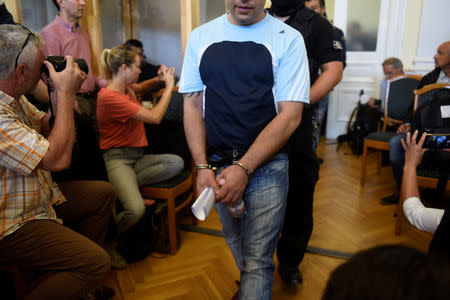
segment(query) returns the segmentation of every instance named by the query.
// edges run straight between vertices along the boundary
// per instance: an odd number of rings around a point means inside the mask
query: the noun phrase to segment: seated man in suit
[[[391,57],[383,61],[382,66],[385,77],[382,81],[380,85],[380,98],[378,99],[371,97],[368,100],[368,104],[373,108],[377,108],[383,110],[384,101],[386,96],[387,81],[397,76],[404,74],[403,68],[403,64],[401,60],[395,57]]]
[[[435,69],[423,77],[419,83],[417,89],[421,89],[426,85],[436,83],[450,83],[450,40],[442,44],[438,47],[436,55],[434,56],[435,64]],[[390,142],[389,153],[390,161],[392,165],[393,172],[397,185],[399,191],[400,188],[403,171],[404,159],[404,151],[401,145],[401,138],[404,138],[406,133],[411,130],[411,122],[407,122],[401,125],[400,125],[397,131],[397,135],[391,138]],[[381,199],[382,204],[393,204],[398,203],[398,193],[394,193],[394,194]],[[410,107],[411,115],[412,116],[413,107]]]

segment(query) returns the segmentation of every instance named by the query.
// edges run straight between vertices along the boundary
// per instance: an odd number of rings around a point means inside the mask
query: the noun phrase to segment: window
[[[346,31],[346,43],[347,51],[376,51],[377,45],[377,36],[380,12],[381,0],[348,0],[347,30]]]
[[[225,3],[222,1],[217,1],[200,0],[200,24],[203,24],[208,22],[220,16],[225,13]]]
[[[144,47],[144,54],[149,62],[155,65],[164,64],[169,67],[175,67],[175,73],[179,76],[181,72],[182,64],[181,30],[180,13],[180,5],[179,0],[154,0],[150,1],[138,1],[139,23],[139,35]]]
[[[39,32],[48,24],[53,21],[57,13],[57,10],[52,1],[44,0],[21,0],[22,24],[27,27],[37,32]]]
[[[122,20],[122,0],[99,0],[100,10],[103,45],[104,48],[111,48],[118,45],[125,43],[125,37],[124,26]]]

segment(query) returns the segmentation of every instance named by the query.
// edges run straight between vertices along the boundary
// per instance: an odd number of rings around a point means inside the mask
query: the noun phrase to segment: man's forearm
[[[284,103],[285,107],[283,109],[264,129],[258,136],[246,153],[239,161],[246,166],[252,172],[259,166],[270,158],[280,150],[288,140],[300,123],[303,109],[303,103],[297,102],[291,102],[287,103]]]
[[[75,98],[75,94],[69,93],[58,93],[57,103],[58,102],[54,125],[48,137],[49,147],[46,154],[41,162],[44,169],[51,171],[58,171],[67,168],[70,164],[73,145],[75,137],[73,109],[73,103]]]
[[[198,164],[205,163],[207,159],[206,154],[206,132],[203,117],[202,101],[203,95],[202,91],[196,93],[184,94],[184,128],[189,148],[191,152],[194,163]]]
[[[310,92],[310,100],[311,104],[315,104],[332,91],[335,86],[340,82],[342,78],[343,66],[342,62],[331,62],[326,64],[322,65],[323,72],[321,74],[311,87]]]

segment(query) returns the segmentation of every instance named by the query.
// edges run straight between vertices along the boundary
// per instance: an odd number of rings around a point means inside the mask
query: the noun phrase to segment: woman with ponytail
[[[97,115],[100,137],[100,147],[103,152],[103,157],[105,161],[109,181],[116,188],[119,201],[124,209],[115,215],[115,221],[117,229],[119,235],[131,226],[139,221],[143,215],[145,210],[144,202],[139,191],[139,186],[166,180],[180,173],[183,169],[184,163],[181,157],[172,154],[144,155],[144,149],[148,144],[143,123],[157,124],[161,122],[169,104],[174,84],[174,68],[161,67],[160,78],[165,82],[166,88],[159,102],[150,110],[141,106],[133,90],[133,85],[137,80],[140,73],[140,60],[136,52],[122,45],[109,49],[105,49],[101,56],[101,64],[104,75],[110,82],[107,86],[101,89],[98,94]]]

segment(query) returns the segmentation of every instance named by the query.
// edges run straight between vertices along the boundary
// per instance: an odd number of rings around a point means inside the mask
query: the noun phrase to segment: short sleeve
[[[198,31],[194,30],[191,34],[188,41],[187,45],[180,79],[179,90],[180,93],[184,93],[200,91],[204,90],[204,85],[201,79],[199,68],[199,58],[200,56],[198,51],[200,46],[197,39]]]
[[[317,24],[313,25],[316,32],[315,36],[317,40],[317,61],[320,65],[334,61],[338,61],[345,62],[345,50],[341,42],[337,40],[334,27],[329,21],[324,18],[314,18],[317,20]]]
[[[310,84],[308,63],[307,59],[305,46],[302,38],[299,34],[291,43],[283,56],[279,61],[279,65],[276,71],[275,80],[275,99],[277,102],[284,101],[298,101],[306,103],[310,103],[309,96]]]
[[[0,118],[1,119],[0,126],[0,166],[14,171],[23,175],[29,175],[38,165],[44,156],[49,146],[49,142],[35,130],[26,125],[13,115],[8,113],[9,112],[2,111]]]
[[[117,122],[124,123],[134,116],[142,107],[138,102],[132,100],[129,95],[122,94],[103,88],[99,94],[98,98],[98,102],[101,103],[101,111],[105,114],[104,117]]]

